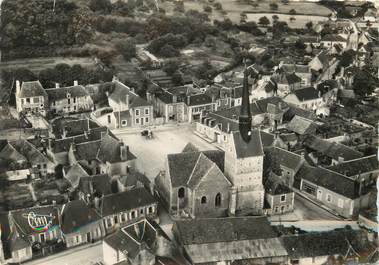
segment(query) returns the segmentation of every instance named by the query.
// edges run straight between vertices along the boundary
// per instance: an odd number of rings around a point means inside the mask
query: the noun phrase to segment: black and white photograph
[[[379,0],[0,0],[0,265],[346,265],[379,265],[378,175],[379,111]]]

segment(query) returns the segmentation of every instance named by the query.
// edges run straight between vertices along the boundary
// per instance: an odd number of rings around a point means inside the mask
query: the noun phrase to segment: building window
[[[221,198],[222,200],[221,195],[222,194],[218,193],[217,194],[215,198],[215,206],[217,207],[221,206]]]
[[[107,116],[108,120],[109,125],[111,122],[111,115],[109,115]]]
[[[149,113],[149,109],[147,108],[145,108],[145,114],[148,115]]]
[[[121,222],[125,222],[126,221],[125,214],[122,213],[121,216]]]
[[[286,195],[284,194],[285,195],[281,195],[280,200],[281,202],[285,202],[286,200]]]
[[[338,207],[343,208],[344,204],[344,203],[342,199],[338,199]]]
[[[327,202],[331,202],[332,199],[330,194],[327,194],[326,198]]]
[[[77,235],[75,238],[76,243],[80,243],[80,235]]]
[[[30,103],[30,98],[26,98],[26,102],[29,103]]]
[[[122,120],[122,122],[121,122],[123,126],[126,126],[127,125],[127,121],[126,120]]]
[[[40,98],[37,97],[33,98],[33,103],[39,103],[39,99]]]
[[[148,123],[149,122],[149,118],[147,117],[145,117],[145,122]]]
[[[203,196],[201,199],[201,204],[206,204],[207,200],[206,196]]]
[[[111,218],[108,218],[107,221],[107,227],[111,227],[112,225],[112,223]]]
[[[153,207],[151,205],[148,209],[148,213],[150,214],[153,213]]]
[[[21,99],[21,104],[24,104],[24,99]]]
[[[118,222],[118,216],[116,216],[118,215],[114,216],[114,224],[117,224]]]
[[[143,215],[144,213],[144,209],[142,207],[140,210],[140,214]]]
[[[69,104],[71,104],[71,99],[69,97],[67,100],[68,105]]]
[[[139,116],[140,112],[140,110],[138,109],[135,110],[135,115],[138,116]]]
[[[73,103],[76,103],[76,97],[73,98]]]
[[[132,211],[131,213],[131,217],[132,219],[136,218],[136,211]]]
[[[278,211],[278,207],[276,206],[274,210],[275,213],[279,212]]]
[[[43,233],[38,234],[40,235],[40,242],[45,242],[45,234]]]
[[[139,124],[139,118],[136,118],[135,123],[138,124]]]
[[[184,198],[185,196],[185,191],[184,187],[180,187],[182,188],[179,188],[178,193],[178,197],[180,198]]]

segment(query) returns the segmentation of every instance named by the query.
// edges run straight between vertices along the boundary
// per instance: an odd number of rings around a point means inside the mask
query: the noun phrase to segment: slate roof
[[[290,72],[301,73],[310,73],[310,70],[308,65],[289,64],[288,64],[283,64],[280,69],[281,69],[285,72],[292,73]]]
[[[59,226],[59,213],[58,215],[59,210],[60,210],[58,206],[49,205],[47,206],[39,206],[17,210],[11,211],[10,214],[10,219],[12,223],[12,224],[17,225],[16,226],[18,233],[27,236],[35,234],[38,234],[38,232],[34,231],[29,224],[28,219],[28,214],[33,213],[37,215],[44,215],[51,216],[52,226]]]
[[[16,232],[11,232],[9,243],[10,250],[13,252],[14,251],[21,250],[32,246],[27,236],[22,235],[18,235],[18,233]]]
[[[299,116],[295,115],[291,121],[286,125],[287,129],[300,135],[303,135],[312,134],[316,132],[317,126],[313,121]]]
[[[200,244],[222,242],[238,241],[243,240],[265,239],[278,237],[277,236],[266,217],[229,217],[225,218],[213,218],[197,219],[176,221],[174,225],[178,232],[180,241],[183,245]]]
[[[84,134],[84,132],[88,132],[93,129],[96,128],[100,127],[99,125],[92,120],[87,118],[82,119],[64,118],[60,118],[56,119],[52,122],[53,132],[56,137],[56,138],[60,138],[64,135],[63,134],[64,129],[66,133],[66,137],[70,137]]]
[[[317,117],[314,112],[307,110],[301,108],[291,104],[287,104],[289,105],[289,109],[284,113],[283,117],[283,121],[288,121],[292,120],[295,115],[311,120],[315,121]]]
[[[359,190],[358,183],[351,179],[345,176],[340,174],[324,168],[318,167],[305,166],[303,165],[297,173],[295,178],[299,179],[303,179],[329,190],[348,198],[355,199],[359,197]]]
[[[212,103],[212,98],[206,94],[200,93],[202,94],[198,94],[189,96],[188,101],[185,101],[185,102],[188,106],[192,106],[203,105]]]
[[[14,161],[27,161],[27,159],[14,148],[11,144],[7,143],[0,152],[0,159],[4,159]]]
[[[45,98],[47,95],[47,94],[45,90],[39,81],[29,81],[27,82],[22,82],[22,85],[21,85],[19,97],[23,98],[32,97],[44,96]]]
[[[263,150],[263,148],[260,134],[258,130],[252,130],[251,133],[251,138],[249,142],[247,143],[243,140],[241,135],[239,131],[234,132],[232,133],[233,137],[234,145],[236,153],[237,158],[245,158],[249,157],[262,156],[264,155]]]
[[[129,211],[130,210],[135,209],[157,203],[156,199],[144,188],[137,188],[128,191],[112,194],[106,195],[101,198],[100,205],[100,210],[102,217],[107,216],[125,211]]]
[[[273,91],[277,91],[278,87],[277,88],[277,83],[273,80],[271,79],[265,83],[264,88],[266,93],[269,93]]]
[[[293,93],[299,100],[300,101],[305,101],[317,99],[319,98],[319,91],[313,87],[306,87],[304,88],[298,89],[293,92]]]
[[[78,85],[76,86],[62,87],[58,88],[54,88],[46,89],[47,94],[50,101],[58,101],[64,99],[66,99],[68,94],[73,98],[78,97],[85,97],[90,95],[82,85]]]
[[[238,131],[239,129],[238,121],[221,115],[217,112],[210,112],[212,113],[207,113],[207,116],[203,118],[202,122],[208,126],[209,126],[213,127],[209,124],[210,122],[216,126],[222,131],[228,133],[232,131]]]
[[[80,200],[75,200],[67,203],[63,206],[61,216],[61,229],[64,234],[69,234],[75,232],[79,230],[84,226],[97,221],[101,220],[101,217],[97,214],[95,210],[86,205],[84,201]]]
[[[362,153],[359,152],[354,149],[339,143],[334,142],[330,142],[326,140],[317,137],[313,135],[309,135],[303,140],[303,145],[311,149],[319,152],[324,155],[332,158],[336,160],[338,160],[340,157],[347,161],[360,158],[363,156]]]
[[[280,239],[288,253],[289,257],[292,259],[297,259],[317,257],[335,255],[346,255],[349,249],[349,242],[355,250],[358,251],[362,249],[359,242],[359,237],[360,231],[350,230],[342,229],[344,230],[310,233],[300,234],[298,235],[284,236]]]
[[[184,148],[183,147],[182,153],[191,152],[196,152],[200,151],[197,147],[190,142],[188,143],[187,144]]]
[[[264,147],[269,147],[273,145],[275,141],[275,136],[274,134],[263,131],[259,131],[263,147],[266,148]]]
[[[223,151],[215,150],[210,150],[208,151],[186,152],[175,154],[171,154],[167,155],[169,173],[171,178],[171,183],[173,187],[186,186],[200,157],[201,161],[209,160],[217,165],[219,169],[223,172],[224,168],[224,164],[225,154]],[[207,165],[210,165],[209,161],[207,161]]]
[[[340,163],[340,164],[327,167],[329,169],[344,175],[350,177],[370,172],[377,171],[379,170],[379,164],[378,159],[376,155],[370,155],[372,156],[368,156],[352,160],[345,162]]]

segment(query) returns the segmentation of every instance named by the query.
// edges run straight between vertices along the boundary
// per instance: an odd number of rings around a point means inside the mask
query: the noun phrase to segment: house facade
[[[79,85],[77,81],[75,81],[73,86],[65,87],[61,87],[60,88],[58,84],[55,88],[47,89],[46,90],[49,100],[49,108],[52,113],[57,114],[63,114],[83,112],[87,112],[92,110],[94,106],[93,101],[90,95],[83,86]]]
[[[22,82],[22,84],[17,79],[16,84],[16,90],[15,94],[16,102],[16,109],[18,113],[33,114],[39,114],[45,116],[47,112],[48,102],[48,96],[45,90],[39,81]]]

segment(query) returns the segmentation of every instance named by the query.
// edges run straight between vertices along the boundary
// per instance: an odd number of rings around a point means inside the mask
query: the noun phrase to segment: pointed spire
[[[239,129],[241,136],[246,143],[250,141],[251,135],[251,125],[252,119],[250,109],[249,91],[248,80],[248,72],[246,67],[246,63],[245,62],[244,77],[243,81],[242,102],[240,111],[239,122]]]

